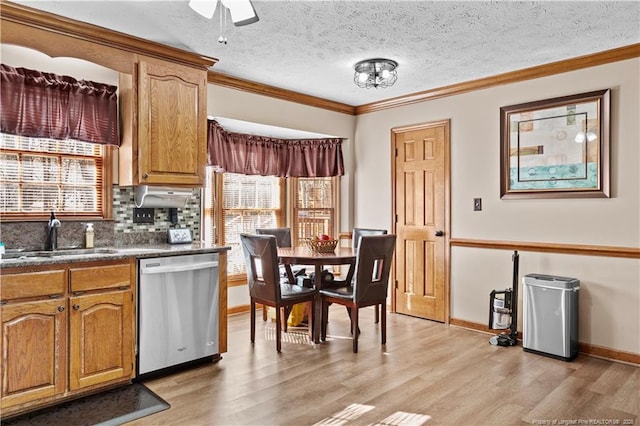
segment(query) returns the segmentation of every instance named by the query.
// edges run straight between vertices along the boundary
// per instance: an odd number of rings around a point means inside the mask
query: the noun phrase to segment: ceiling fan
[[[250,0],[220,0],[224,7],[228,8],[230,12],[232,21],[235,26],[242,26],[251,24],[260,21]],[[219,0],[190,0],[189,5],[192,9],[204,17],[211,19],[215,12]]]

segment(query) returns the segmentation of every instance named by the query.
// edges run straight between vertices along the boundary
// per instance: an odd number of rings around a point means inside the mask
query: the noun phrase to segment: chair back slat
[[[281,297],[276,237],[272,235],[257,235],[241,234],[240,239],[244,254],[247,271],[247,276],[250,296],[259,299],[275,303],[280,301]]]
[[[359,246],[360,239],[362,236],[375,235],[383,235],[387,234],[387,230],[383,229],[359,228],[354,228],[352,235],[352,247],[356,250]]]
[[[368,235],[362,236],[360,242],[357,253],[357,259],[354,286],[354,301],[358,304],[365,304],[369,302],[384,300],[387,295],[389,278],[395,246],[396,238],[395,234],[387,235]]]
[[[281,228],[256,228],[256,234],[263,235],[272,235],[276,237],[277,247],[292,247],[292,244],[290,228],[286,227]]]

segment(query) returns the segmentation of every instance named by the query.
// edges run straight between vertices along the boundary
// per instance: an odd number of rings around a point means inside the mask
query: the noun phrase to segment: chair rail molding
[[[554,253],[580,255],[627,258],[640,259],[640,248],[632,247],[576,244],[533,242],[503,241],[476,239],[450,238],[450,245],[458,247],[469,247],[489,249],[499,249]]]

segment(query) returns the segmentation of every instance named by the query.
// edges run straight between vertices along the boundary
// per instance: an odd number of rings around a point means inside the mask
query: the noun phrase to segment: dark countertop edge
[[[198,243],[193,244],[166,245],[155,245],[111,247],[100,247],[96,249],[114,250],[116,252],[111,253],[100,252],[85,254],[68,254],[49,257],[29,257],[21,259],[4,259],[0,260],[0,270],[6,268],[26,267],[48,265],[122,259],[135,258],[137,259],[196,254],[215,253],[227,251],[232,248],[228,246],[204,246]]]

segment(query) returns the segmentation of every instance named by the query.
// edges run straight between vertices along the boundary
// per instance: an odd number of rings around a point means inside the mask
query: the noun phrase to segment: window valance
[[[226,131],[216,120],[208,120],[208,164],[216,167],[221,171],[251,175],[287,177],[323,177],[340,176],[344,174],[343,158],[341,148],[342,138],[312,139],[284,139]]]
[[[101,144],[120,145],[116,86],[75,79],[71,77],[21,68],[16,68],[0,63],[1,82],[2,88],[0,95],[1,108],[0,121],[1,132],[22,136],[58,139],[58,140],[71,139]]]

